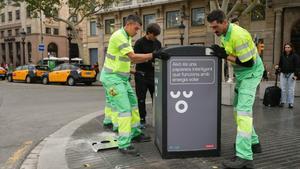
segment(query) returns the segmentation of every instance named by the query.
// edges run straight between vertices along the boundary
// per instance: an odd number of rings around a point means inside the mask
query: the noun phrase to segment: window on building
[[[2,57],[4,64],[6,61],[6,50],[5,43],[1,43],[2,53]]]
[[[0,37],[1,36],[0,38],[4,38],[5,31],[1,31]]]
[[[90,24],[90,36],[96,36],[96,32],[97,28],[96,21],[91,21]]]
[[[12,36],[12,30],[8,30],[8,36]]]
[[[20,65],[21,59],[21,46],[20,42],[16,42],[15,45],[16,43],[16,49],[17,61],[17,65]]]
[[[128,17],[123,17],[123,21],[122,19],[123,23],[123,27],[124,27],[126,23],[126,18]]]
[[[10,61],[14,62],[13,61],[13,43],[8,43],[8,48]]]
[[[261,3],[254,8],[251,13],[251,21],[258,21],[265,20],[266,10],[265,11],[266,7],[266,0],[262,0],[260,1]]]
[[[72,22],[76,23],[78,20],[78,16],[72,16],[71,18],[71,22]]]
[[[19,29],[15,29],[15,36],[19,36]]]
[[[46,34],[51,34],[51,28],[47,27],[46,28]]]
[[[132,5],[132,0],[121,0],[121,5],[124,6]]]
[[[31,42],[28,42],[27,45],[28,58],[28,62],[32,62],[32,46]]]
[[[1,16],[1,22],[4,23],[5,21],[5,13],[2,13]]]
[[[151,23],[155,23],[156,20],[155,15],[156,14],[146,14],[148,15],[144,15],[143,18],[143,30],[146,31],[147,26]]]
[[[97,63],[98,63],[98,48],[90,48],[89,51],[90,60],[90,64],[93,65]]]
[[[234,5],[232,2],[229,2],[228,4],[227,13],[229,13],[232,9]]]
[[[8,21],[12,21],[12,12],[8,12]]]
[[[31,12],[29,8],[27,6],[26,11],[26,16],[27,18],[31,18]]]
[[[59,35],[59,29],[58,28],[54,28],[53,34],[55,35]]]
[[[192,26],[195,26],[204,25],[205,19],[205,8],[201,7],[202,8],[193,8],[192,11]]]
[[[176,11],[170,11],[166,13],[166,28],[177,28],[180,24],[180,11],[178,10]]]
[[[16,10],[15,13],[16,11],[16,20],[19,20],[20,18],[20,10]]]
[[[26,27],[26,34],[31,34],[32,32],[31,31],[31,27]]]
[[[114,32],[115,20],[113,19],[107,19],[109,20],[105,20],[105,34],[112,34]]]

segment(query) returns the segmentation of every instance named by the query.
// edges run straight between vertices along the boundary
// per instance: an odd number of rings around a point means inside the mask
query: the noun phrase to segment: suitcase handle
[[[275,70],[275,77],[276,75],[275,80],[275,86],[277,86],[278,77],[278,73],[279,74],[281,73],[277,70]]]

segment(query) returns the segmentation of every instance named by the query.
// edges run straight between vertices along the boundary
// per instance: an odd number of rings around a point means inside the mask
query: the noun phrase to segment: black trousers
[[[145,103],[147,91],[149,91],[150,94],[153,101],[154,85],[154,77],[153,73],[151,74],[149,74],[142,72],[137,71],[135,74],[135,84],[136,92],[138,100],[138,105],[141,121],[141,122],[145,122],[146,114],[147,114],[146,109],[146,105]]]

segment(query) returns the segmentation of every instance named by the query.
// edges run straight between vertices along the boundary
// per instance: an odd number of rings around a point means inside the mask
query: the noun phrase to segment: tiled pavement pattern
[[[140,151],[141,156],[133,157],[129,155],[122,155],[116,150],[109,150],[97,153],[92,150],[89,142],[97,140],[101,132],[106,132],[102,128],[102,117],[99,117],[83,125],[76,130],[68,144],[66,152],[67,161],[70,169],[81,169],[85,168],[92,169],[211,169],[222,168],[221,163],[222,159],[233,157],[233,145],[235,138],[235,127],[232,112],[232,107],[226,106],[222,106],[222,125],[221,148],[221,157],[199,158],[190,158],[165,160],[161,159],[160,155],[153,142],[134,144]],[[260,137],[263,148],[263,153],[254,155],[255,168],[260,169],[300,169],[300,99],[297,97],[294,109],[282,108],[274,108],[264,107],[261,101],[257,101],[254,108],[254,121],[257,133]],[[153,136],[154,133],[153,128],[149,127],[145,131]]]

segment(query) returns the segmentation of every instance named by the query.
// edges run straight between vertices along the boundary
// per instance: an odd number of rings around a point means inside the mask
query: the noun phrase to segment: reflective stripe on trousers
[[[256,144],[260,142],[253,126],[252,108],[254,103],[257,85],[258,85],[261,79],[261,75],[257,77],[247,78],[240,81],[237,81],[236,85],[235,89],[236,87],[237,92],[235,92],[235,96],[233,104],[234,110],[234,115],[237,126],[236,147],[236,156],[240,157],[241,158],[249,160],[253,160],[253,153],[251,147],[252,144]]]
[[[135,93],[130,85],[129,81],[114,74],[104,73],[102,71],[101,77],[104,88],[108,91],[112,90],[114,92],[108,92],[109,99],[111,102],[113,112],[118,112],[117,122],[118,124],[118,131],[119,135],[118,140],[118,144],[119,148],[128,147],[131,143],[131,138],[140,134],[141,134],[141,130],[137,129],[138,128],[132,126],[139,123],[139,116],[138,109],[132,109],[137,106],[137,99]]]
[[[106,105],[104,111],[104,117],[103,124],[106,125],[107,125],[112,123],[112,119],[111,118],[112,114],[111,107],[110,107]]]

